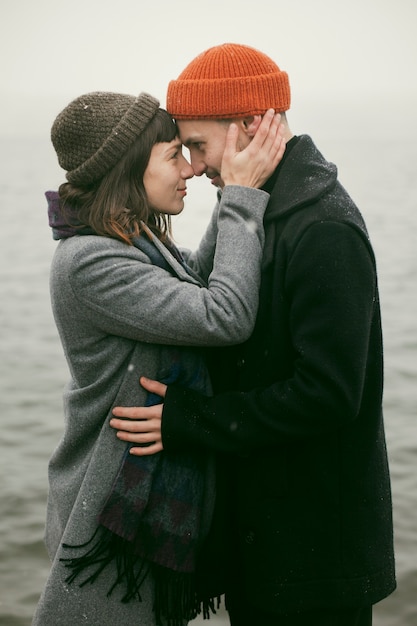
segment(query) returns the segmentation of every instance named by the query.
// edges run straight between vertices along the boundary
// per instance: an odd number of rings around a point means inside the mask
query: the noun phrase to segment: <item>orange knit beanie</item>
[[[265,54],[251,47],[237,44],[227,43],[209,49],[198,56],[187,66],[177,79],[170,82],[168,87],[166,109],[176,119],[226,119],[260,114],[264,114],[268,108],[274,108],[277,113],[288,110],[290,106],[290,89],[288,75],[283,71]]]

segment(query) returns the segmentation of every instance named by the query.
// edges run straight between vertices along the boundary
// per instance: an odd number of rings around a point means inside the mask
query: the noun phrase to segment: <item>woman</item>
[[[269,195],[258,189],[278,164],[284,150],[279,118],[269,111],[257,136],[246,151],[238,152],[235,126],[230,127],[222,174],[225,186],[210,226],[197,252],[180,254],[171,241],[170,216],[182,212],[187,181],[194,173],[182,152],[175,125],[153,96],[143,93],[138,97],[98,91],[75,99],[57,117],[52,128],[52,142],[68,182],[60,186],[58,208],[55,195],[49,191],[50,215],[55,237],[60,239],[51,268],[51,296],[54,315],[72,378],[64,394],[65,432],[49,464],[50,485],[45,542],[53,564],[32,625],[37,626],[88,624],[94,626],[184,624],[198,613],[201,598],[207,612],[211,599],[199,597],[196,587],[197,556],[209,528],[214,495],[212,459],[187,453],[174,457],[161,453],[143,460],[129,454],[129,446],[117,439],[109,425],[113,406],[156,402],[138,384],[140,375],[179,383],[210,394],[210,385],[201,355],[200,347],[232,344],[245,340],[252,330],[256,312],[263,239],[262,219]]]

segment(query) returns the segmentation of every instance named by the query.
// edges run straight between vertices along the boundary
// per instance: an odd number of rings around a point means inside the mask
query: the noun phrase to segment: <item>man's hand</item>
[[[141,444],[140,446],[131,448],[130,453],[139,456],[145,456],[154,454],[161,451],[163,447],[161,436],[161,431],[163,404],[158,404],[148,407],[115,407],[112,412],[115,417],[120,419],[112,418],[109,425],[117,430],[117,437],[122,440],[127,442]],[[165,397],[167,386],[160,382],[141,377],[140,383],[146,390],[163,398]]]

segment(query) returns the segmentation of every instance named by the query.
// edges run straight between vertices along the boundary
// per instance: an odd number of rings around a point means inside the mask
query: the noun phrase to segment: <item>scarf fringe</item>
[[[220,607],[221,598],[219,596],[215,598],[200,598],[197,593],[194,576],[189,574],[180,574],[159,566],[152,566],[152,572],[155,584],[155,603],[154,608],[157,624],[165,624],[168,626],[184,626],[184,621],[188,622],[196,618],[198,615],[203,614],[203,619],[210,619],[210,614],[216,614],[216,609]]]
[[[86,577],[78,583],[80,587],[94,583],[106,567],[112,563],[116,566],[116,578],[107,593],[108,598],[119,585],[124,585],[125,592],[121,599],[124,604],[136,599],[142,601],[140,589],[147,576],[151,574],[154,582],[155,592],[154,609],[157,625],[176,626],[183,626],[185,621],[191,621],[202,613],[204,619],[210,619],[210,614],[216,614],[216,609],[220,607],[221,599],[219,595],[213,598],[201,598],[197,592],[195,574],[177,572],[151,562],[132,553],[132,544],[103,527],[98,527],[89,541],[76,546],[64,543],[62,547],[66,550],[80,550],[87,548],[86,552],[80,556],[59,559],[71,572],[64,581],[71,584],[85,572]],[[94,570],[88,574],[86,568]]]

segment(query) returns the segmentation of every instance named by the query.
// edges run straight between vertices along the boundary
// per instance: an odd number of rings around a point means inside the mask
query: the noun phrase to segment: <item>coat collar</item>
[[[276,170],[275,183],[271,190],[271,197],[265,215],[265,222],[273,221],[307,204],[313,203],[319,199],[335,185],[337,178],[337,166],[325,160],[308,135],[303,135],[293,138],[294,144],[289,143],[289,149],[288,153]]]
[[[137,239],[141,240],[145,236],[148,244],[153,247],[162,262],[155,262],[155,258],[158,258],[152,254],[152,248],[144,248],[140,245],[135,243],[136,247],[140,248],[151,259],[153,263],[162,266],[182,280],[203,286],[206,286],[200,277],[183,261],[175,255],[156,237],[145,223],[141,221],[140,225],[143,235]],[[178,250],[178,257],[182,256]]]

